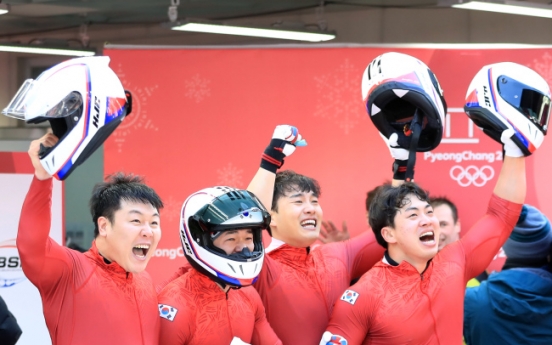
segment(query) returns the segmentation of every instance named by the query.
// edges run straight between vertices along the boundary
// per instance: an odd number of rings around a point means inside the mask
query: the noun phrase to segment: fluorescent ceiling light
[[[68,49],[64,48],[58,48],[34,46],[16,45],[0,44],[0,51],[7,52],[15,52],[37,54],[57,55],[72,56],[92,56],[96,54],[95,51],[89,50]]]
[[[190,22],[182,25],[171,27],[172,30],[222,34],[245,36],[261,37],[283,39],[316,42],[326,41],[334,39],[336,36],[332,33],[322,33],[303,31],[297,31],[274,29],[269,29],[246,27],[234,26],[218,24],[204,23],[194,23]]]
[[[7,4],[0,4],[0,15],[1,15],[5,14],[9,12],[9,5]]]
[[[535,16],[539,17],[552,18],[552,7],[548,5],[539,4],[522,1],[507,1],[499,2],[470,1],[452,5],[452,7],[466,9],[486,11],[520,15]]]

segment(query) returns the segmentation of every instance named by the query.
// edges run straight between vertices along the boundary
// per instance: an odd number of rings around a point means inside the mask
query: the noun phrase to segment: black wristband
[[[406,179],[406,175],[407,167],[408,160],[395,160],[392,166],[393,175],[393,179],[396,180],[404,180]]]
[[[260,167],[273,173],[276,173],[277,169],[283,165],[285,156],[283,152],[283,148],[286,142],[281,139],[272,139],[270,143],[265,150],[262,156]]]

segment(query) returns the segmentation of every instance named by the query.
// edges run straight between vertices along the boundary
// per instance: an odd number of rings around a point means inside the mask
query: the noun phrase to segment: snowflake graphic
[[[171,222],[172,222],[172,220],[178,217],[179,218],[183,201],[177,200],[171,196],[168,197],[168,198],[163,201],[164,205],[164,207],[162,211],[162,218]]]
[[[199,103],[209,96],[210,96],[210,90],[209,85],[211,81],[201,77],[198,73],[189,80],[185,81],[185,96],[192,99],[197,103]]]
[[[543,77],[548,83],[549,85],[552,81],[552,55],[551,55],[547,52],[545,52],[541,60],[534,59],[532,65],[531,63],[529,67],[533,69]]]
[[[123,153],[123,146],[128,135],[135,130],[140,130],[140,129],[157,131],[158,129],[148,117],[147,110],[147,103],[149,98],[158,87],[157,85],[142,87],[133,87],[133,85],[125,79],[125,75],[120,63],[117,68],[117,74],[126,90],[129,90],[132,95],[132,113],[127,117],[126,117],[113,134],[114,139],[117,145],[118,153]]]
[[[227,186],[237,188],[243,188],[242,177],[243,170],[236,167],[231,163],[229,163],[224,167],[217,170],[218,178],[217,185],[223,186]]]
[[[325,75],[321,75],[314,78],[319,97],[317,101],[315,116],[332,120],[347,134],[358,124],[360,119],[365,115],[356,96],[359,94],[360,84],[359,70],[346,59],[341,65],[332,72]]]

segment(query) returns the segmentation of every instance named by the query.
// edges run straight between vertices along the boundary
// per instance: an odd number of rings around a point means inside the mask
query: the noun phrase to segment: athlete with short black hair
[[[52,177],[44,170],[39,159],[40,146],[53,147],[58,139],[52,134],[48,134],[30,144],[29,154],[35,170],[35,174],[22,208],[16,244],[21,257],[23,272],[39,290],[42,300],[45,319],[54,345],[85,344],[158,344],[159,324],[156,292],[150,277],[145,269],[161,237],[159,210],[163,207],[163,203],[154,190],[144,184],[142,179],[136,176],[116,174],[103,183],[95,187],[91,203],[91,209],[97,231],[91,249],[83,253],[61,246],[49,237],[51,222]]]
[[[283,171],[276,173],[283,163],[283,159],[293,153],[295,147],[304,145],[296,128],[288,125],[276,126],[271,142],[264,152],[261,167],[247,189],[253,191],[265,205],[272,205],[270,226],[272,234],[272,241],[268,247],[264,265],[257,282],[253,286],[257,289],[265,307],[268,320],[275,332],[284,344],[314,344],[318,342],[329,320],[335,301],[350,284],[352,279],[361,275],[380,259],[384,251],[378,246],[372,233],[368,231],[348,241],[326,244],[311,251],[310,246],[318,239],[323,213],[319,202],[320,187],[317,181],[309,177],[290,171]]]

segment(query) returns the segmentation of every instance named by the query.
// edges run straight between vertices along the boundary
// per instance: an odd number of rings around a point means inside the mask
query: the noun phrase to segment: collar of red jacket
[[[408,261],[404,260],[400,263],[396,263],[386,252],[382,260],[377,264],[378,266],[385,267],[393,271],[398,272],[409,275],[429,277],[432,273],[434,268],[434,259],[429,260],[425,270],[420,274],[417,269],[411,264]],[[388,259],[391,259],[392,262],[389,262]]]
[[[309,252],[309,248],[303,248],[293,247],[287,244],[283,244],[269,253],[272,258],[277,258],[279,262],[284,262],[291,266],[304,266],[305,262],[310,258]]]
[[[114,277],[120,278],[126,280],[130,280],[133,278],[133,274],[128,272],[116,262],[112,262],[108,263],[105,261],[103,256],[101,256],[96,246],[95,241],[93,241],[91,249],[84,254],[92,259],[99,267],[108,272]]]

